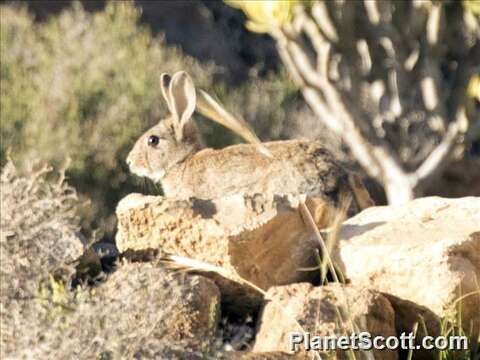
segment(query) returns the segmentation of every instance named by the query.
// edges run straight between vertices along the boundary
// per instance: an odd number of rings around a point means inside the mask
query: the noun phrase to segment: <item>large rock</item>
[[[430,333],[438,334],[439,328],[437,318],[451,318],[461,315],[462,323],[467,331],[480,328],[480,198],[470,197],[459,199],[444,199],[436,197],[417,199],[405,205],[376,207],[367,209],[345,222],[342,226],[334,259],[346,277],[359,286],[364,286],[388,294],[397,314],[397,327],[398,331],[410,331],[420,315],[427,318],[427,324]]]
[[[263,195],[247,196],[236,195],[212,200],[200,200],[192,199],[183,201],[160,197],[131,194],[122,200],[117,207],[118,229],[116,240],[120,252],[128,250],[160,249],[164,252],[204,262],[221,268],[221,274],[226,277],[227,281],[216,281],[226,296],[226,300],[236,302],[241,306],[251,301],[258,301],[261,297],[258,292],[252,290],[240,296],[239,291],[248,287],[242,286],[240,290],[237,284],[245,284],[245,280],[263,289],[267,289],[272,286],[304,281],[309,281],[318,276],[318,270],[306,271],[302,269],[316,266],[315,253],[318,243],[310,227],[306,225],[298,208],[304,197]],[[316,222],[321,226],[326,226],[332,211],[323,202],[313,199],[307,199],[307,204]]]
[[[216,285],[210,280],[204,277],[195,275],[189,276],[167,272],[163,268],[151,263],[125,263],[106,280],[97,290],[98,294],[105,304],[105,310],[111,312],[120,312],[120,314],[108,316],[104,325],[114,331],[123,326],[131,326],[130,336],[132,340],[145,338],[153,344],[148,346],[140,343],[135,351],[146,356],[146,351],[163,353],[162,359],[168,353],[168,358],[173,358],[174,353],[190,354],[191,358],[199,358],[210,351],[214,343],[220,312],[220,293]],[[108,323],[114,319],[117,323]],[[154,345],[157,341],[161,345]]]
[[[243,353],[239,352],[229,354],[228,359],[233,360],[292,360],[304,360],[306,357],[296,354],[290,354],[283,352],[247,352]]]
[[[394,312],[392,307],[388,300],[380,294],[370,290],[336,283],[320,287],[315,287],[310,284],[304,283],[272,288],[265,295],[268,301],[263,310],[253,351],[278,351],[291,352],[290,339],[292,333],[310,333],[311,337],[316,336],[338,336],[356,334],[364,331],[369,332],[372,336],[381,335],[386,337],[395,335]],[[374,358],[383,359],[398,359],[397,351],[382,351],[372,350]],[[313,350],[307,351],[302,345],[296,349],[296,355],[313,355]],[[369,358],[364,352],[354,351],[356,359]],[[338,350],[335,357],[341,359],[348,358],[345,352]]]

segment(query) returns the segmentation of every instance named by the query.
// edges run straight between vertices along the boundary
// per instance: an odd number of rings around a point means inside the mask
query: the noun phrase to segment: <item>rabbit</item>
[[[127,157],[127,163],[132,173],[149,178],[156,182],[160,182],[166,197],[185,199],[193,197],[201,199],[211,199],[234,194],[252,195],[257,193],[284,194],[306,194],[312,197],[319,197],[334,206],[338,205],[341,197],[347,195],[354,199],[358,211],[373,204],[364,186],[357,176],[348,172],[338,164],[333,155],[318,142],[303,140],[292,140],[261,143],[244,121],[234,118],[207,94],[200,90],[198,99],[192,79],[185,71],[180,71],[171,76],[164,73],[160,78],[162,94],[170,111],[170,115],[148,130],[140,137]],[[252,143],[234,145],[218,150],[205,147],[192,115],[196,109],[215,120],[240,133]]]

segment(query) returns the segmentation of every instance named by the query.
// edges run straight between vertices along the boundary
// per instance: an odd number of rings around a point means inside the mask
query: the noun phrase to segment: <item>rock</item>
[[[83,255],[77,259],[75,268],[76,272],[74,280],[74,284],[78,284],[79,281],[85,281],[89,278],[94,278],[100,275],[102,268],[101,260],[97,253],[91,248],[84,251]]]
[[[435,197],[416,199],[405,205],[376,207],[367,209],[344,223],[341,229],[339,239],[333,258],[345,276],[358,286],[363,286],[388,294],[396,312],[406,315],[398,317],[397,330],[410,332],[419,315],[426,314],[431,326],[428,330],[433,334],[439,331],[434,317],[449,319],[456,316],[459,309],[465,330],[469,333],[472,325],[474,329],[480,329],[480,296],[479,292],[480,274],[480,198],[470,197],[458,199],[446,199]]]
[[[443,335],[441,327],[442,323],[440,318],[430,310],[427,308],[410,301],[402,299],[392,295],[384,293],[383,295],[390,301],[395,312],[395,326],[398,334],[405,333],[409,334],[412,333],[416,322],[418,326],[414,343],[415,346],[420,346],[419,348],[413,351],[413,359],[418,360],[436,360],[440,358],[438,351],[434,350],[421,349],[421,339],[427,335],[437,337]],[[404,354],[409,353],[405,349]],[[457,357],[460,359],[463,357],[459,356]]]
[[[164,252],[204,262],[221,268],[221,275],[227,277],[226,281],[217,281],[226,300],[242,306],[250,300],[258,303],[259,293],[250,289],[243,298],[238,295],[238,283],[244,289],[245,280],[263,289],[267,289],[272,286],[304,281],[311,281],[318,276],[318,271],[300,271],[301,268],[316,266],[315,253],[317,241],[309,227],[305,225],[298,208],[304,197],[261,195],[249,196],[235,195],[213,200],[202,200],[192,199],[183,201],[155,196],[145,196],[138,194],[131,194],[122,200],[117,207],[118,227],[116,242],[120,251],[159,248]],[[327,223],[331,212],[322,201],[315,199],[307,199],[307,204],[316,222],[323,226]]]
[[[123,316],[113,316],[109,317],[132,327],[131,333],[132,339],[146,337],[151,342],[159,341],[161,346],[151,346],[154,352],[156,347],[162,351],[167,351],[187,353],[200,354],[207,353],[214,342],[220,310],[220,294],[216,285],[210,280],[201,276],[186,276],[182,274],[173,274],[152,263],[126,263],[110,276],[98,289],[99,296],[109,311],[121,311]],[[114,329],[122,325],[117,323],[104,325]]]
[[[94,243],[92,246],[93,251],[97,254],[100,259],[105,259],[103,258],[112,259],[117,258],[119,254],[118,249],[117,249],[115,244],[105,241],[101,241]]]
[[[231,354],[226,358],[233,360],[281,360],[285,359],[298,360],[305,360],[304,356],[294,354],[290,354],[283,352],[235,352]]]
[[[395,335],[394,312],[390,303],[383,295],[367,289],[334,283],[319,288],[306,283],[285,286],[272,288],[267,292],[266,299],[269,300],[263,309],[253,351],[278,351],[291,352],[290,341],[290,335],[294,332],[302,334],[308,333],[312,336],[337,336],[366,331],[374,336],[378,335],[387,336]],[[397,351],[382,351],[372,350],[375,359],[398,359]],[[295,354],[313,355],[314,351],[305,352],[305,347],[300,347]],[[346,358],[346,354],[337,349],[337,358]],[[356,359],[363,359],[365,354],[355,351]]]

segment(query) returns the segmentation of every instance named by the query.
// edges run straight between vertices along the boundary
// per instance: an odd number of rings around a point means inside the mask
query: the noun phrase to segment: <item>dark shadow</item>
[[[206,219],[211,218],[217,213],[217,209],[216,206],[212,200],[206,200],[194,198],[191,200],[193,201],[193,205],[192,207],[195,212],[199,214],[202,218]]]
[[[400,298],[388,293],[380,293],[388,299],[394,309],[395,319],[395,328],[397,336],[399,336],[403,333],[409,334],[413,332],[414,327],[417,322],[419,324],[415,341],[415,345],[420,345],[422,338],[427,335],[432,336],[439,336],[441,333],[441,324],[440,320],[432,311],[425,307],[408,300]],[[413,358],[429,358],[433,359],[438,357],[438,353],[434,350],[419,349],[413,351]],[[408,351],[402,349],[399,351],[400,359],[407,359]],[[424,324],[427,332],[424,331],[424,326],[421,324]]]

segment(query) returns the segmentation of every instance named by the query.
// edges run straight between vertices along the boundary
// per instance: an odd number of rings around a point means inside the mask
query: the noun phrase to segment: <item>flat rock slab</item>
[[[367,209],[344,223],[341,229],[338,246],[333,257],[345,276],[355,284],[393,295],[388,297],[398,313],[406,314],[398,318],[399,322],[398,331],[411,331],[414,322],[418,321],[419,312],[411,311],[415,306],[423,313],[431,312],[440,318],[456,317],[459,310],[465,330],[480,329],[480,198],[472,197],[457,199],[446,199],[435,197],[417,199],[404,205],[376,207]]]
[[[292,353],[290,343],[290,337],[293,332],[304,334],[309,333],[311,337],[318,336],[349,336],[353,333],[357,334],[363,331],[369,332],[372,336],[381,335],[386,337],[395,335],[395,318],[393,309],[389,301],[382,295],[370,290],[337,283],[319,287],[315,287],[310,284],[303,283],[271,288],[266,295],[268,301],[263,310],[253,350],[255,352],[282,351]],[[372,350],[368,354],[355,350],[355,359],[362,359],[372,358],[379,359],[398,359],[397,351],[384,351]],[[315,356],[314,349],[308,350],[302,343],[293,354],[297,356]],[[348,359],[347,353],[338,349],[335,354],[337,359]],[[323,358],[327,357],[327,351],[316,352]],[[328,355],[332,356],[334,352],[330,351]]]
[[[263,289],[267,289],[272,286],[304,281],[309,281],[318,276],[318,270],[306,271],[302,269],[316,266],[315,254],[318,244],[310,226],[306,226],[298,206],[305,200],[304,196],[287,196],[261,195],[249,196],[235,195],[213,200],[178,200],[155,196],[146,196],[138,194],[131,194],[122,200],[117,207],[118,229],[116,240],[117,246],[121,252],[128,250],[160,249],[166,253],[189,258],[219,267],[229,280],[218,284],[227,299],[237,299],[243,303],[249,299],[238,299],[238,287],[230,286],[241,283],[245,280]],[[331,213],[330,209],[321,201],[307,198],[306,203],[317,224],[326,224]],[[254,291],[251,296],[258,296],[258,292]]]

